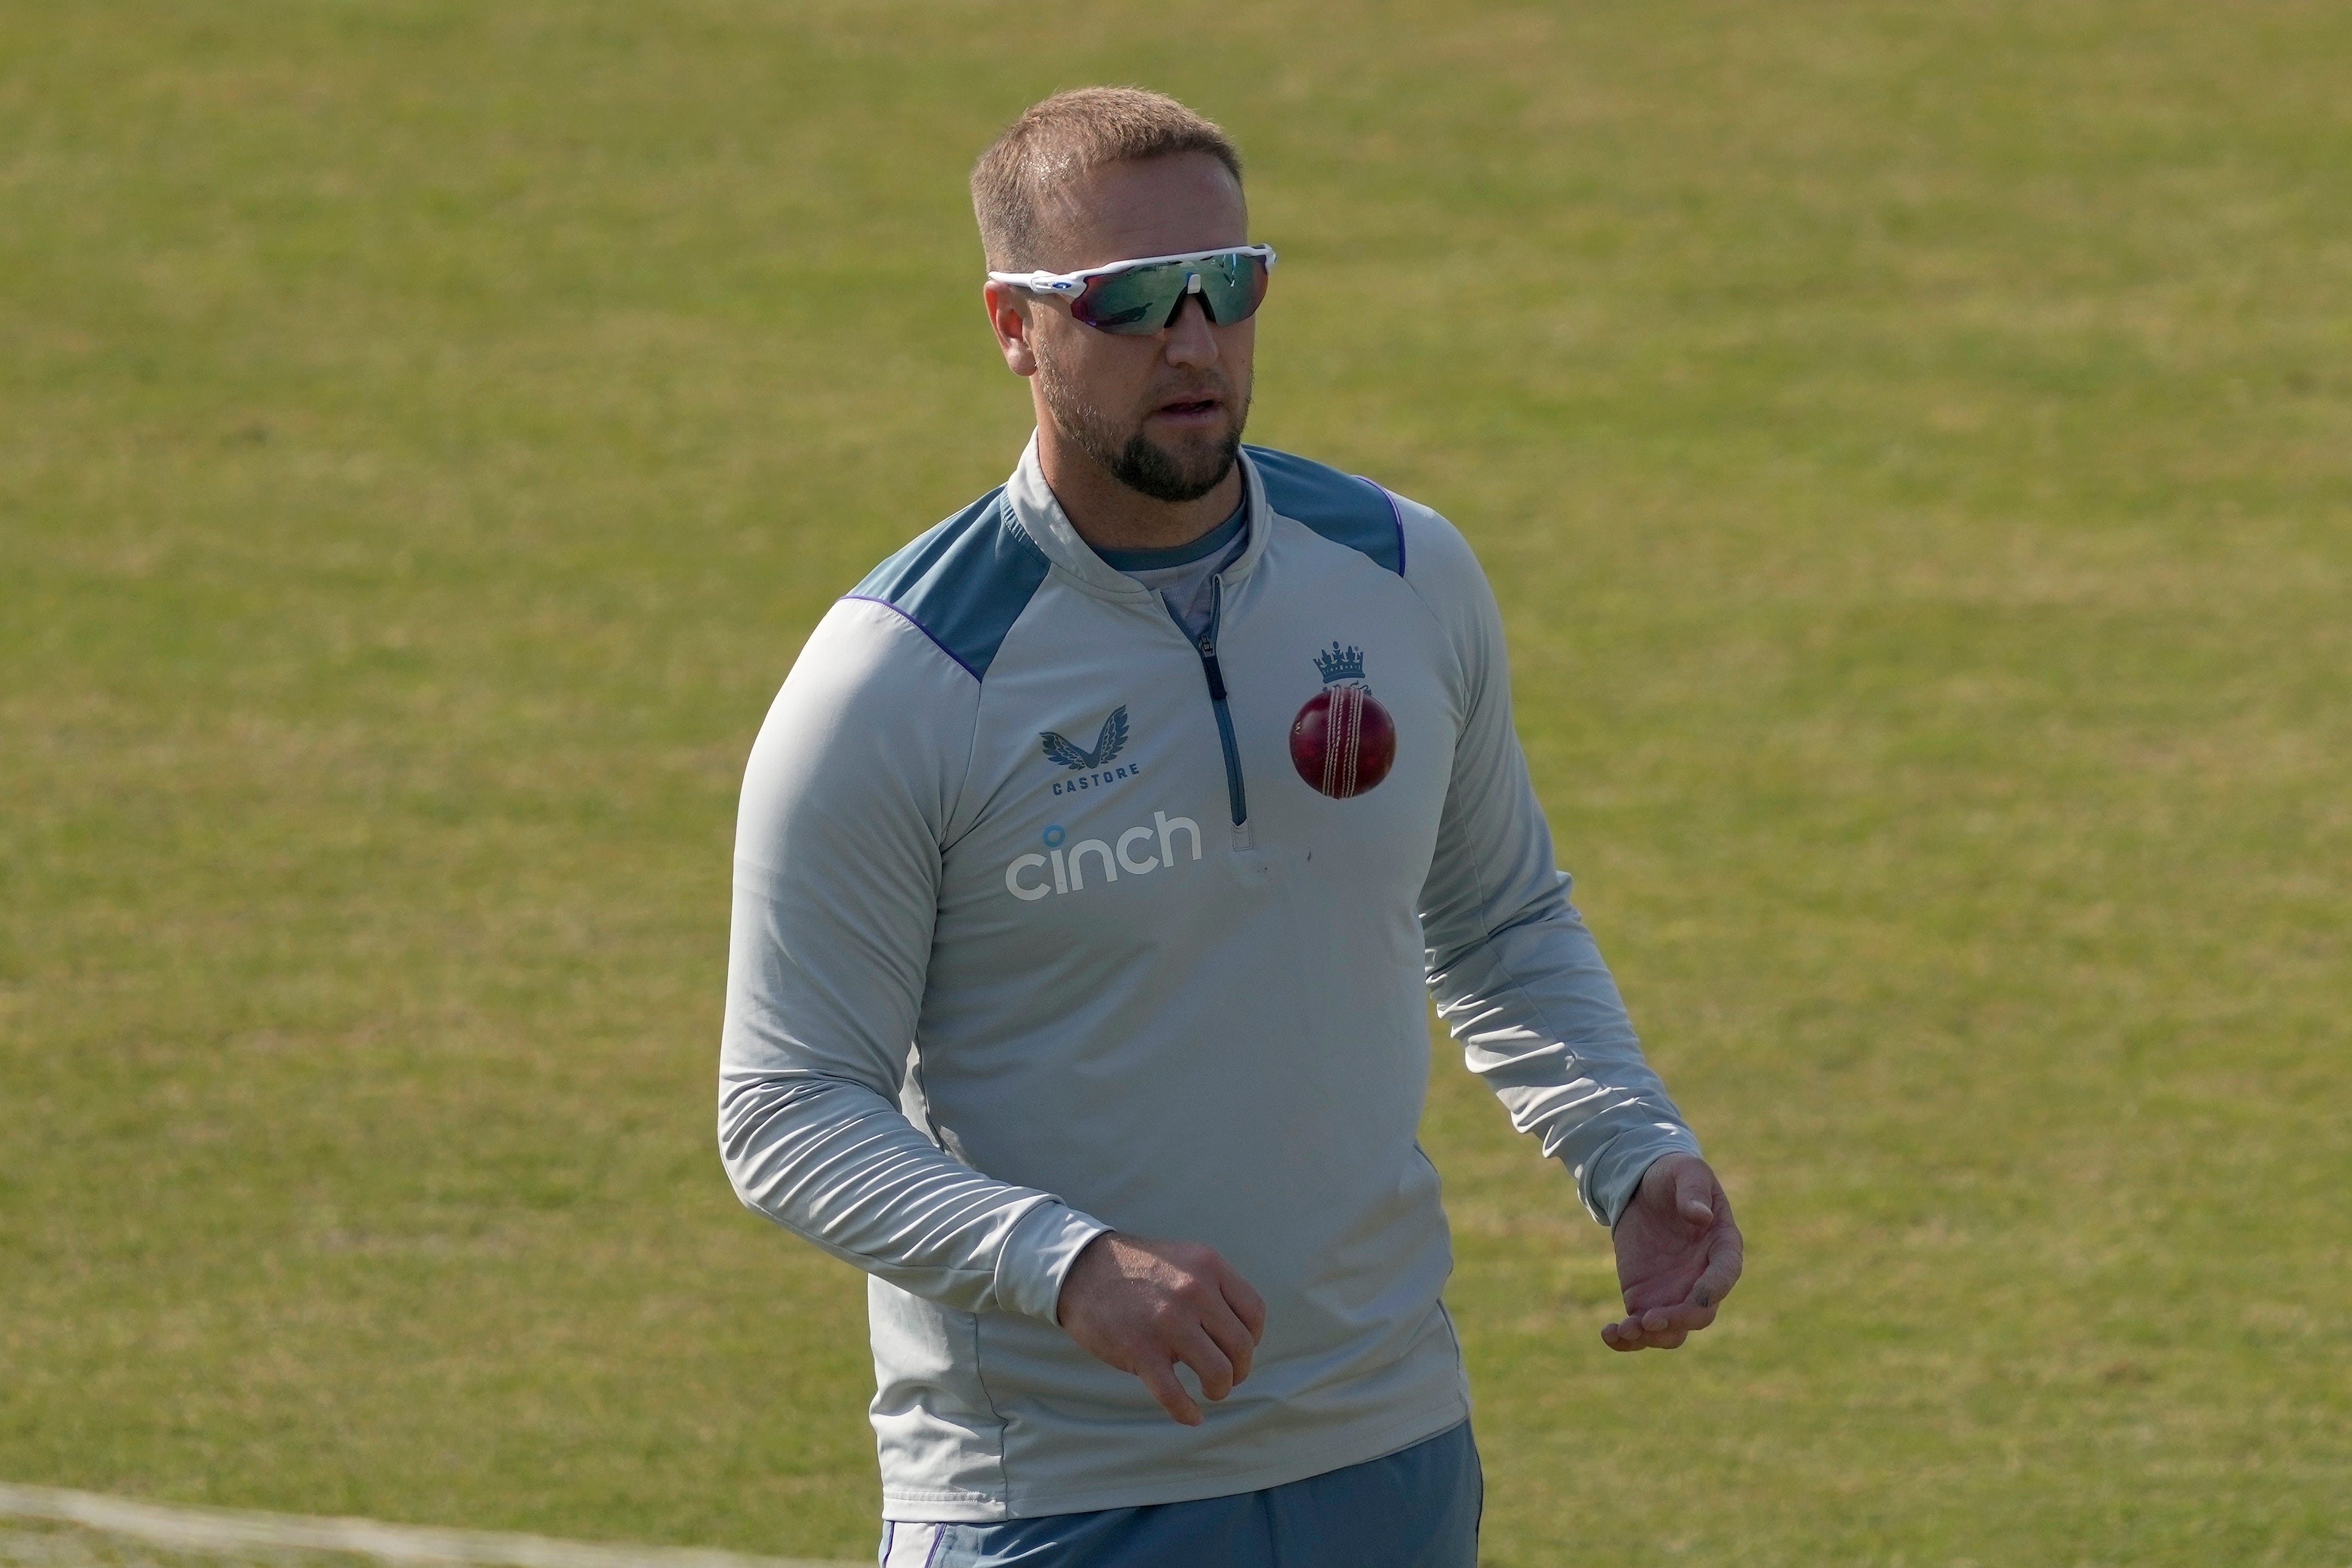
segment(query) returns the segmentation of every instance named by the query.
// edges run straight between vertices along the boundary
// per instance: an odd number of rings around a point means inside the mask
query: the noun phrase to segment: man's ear
[[[1024,378],[1034,374],[1038,365],[1032,336],[1035,324],[1034,313],[1036,301],[1024,291],[992,280],[984,285],[983,299],[994,334],[1009,369]]]

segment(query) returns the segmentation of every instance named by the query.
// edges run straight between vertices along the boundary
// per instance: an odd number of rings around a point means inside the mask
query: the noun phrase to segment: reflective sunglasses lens
[[[1199,265],[1204,304],[1212,320],[1218,325],[1230,325],[1252,316],[1263,301],[1269,277],[1262,258],[1229,254],[1213,258]]]
[[[1123,335],[1150,335],[1170,324],[1192,275],[1200,277],[1204,308],[1214,324],[1229,325],[1250,317],[1263,301],[1269,273],[1261,258],[1229,253],[1197,262],[1171,263],[1094,278],[1070,306],[1075,318],[1103,331]]]
[[[1086,289],[1072,303],[1072,314],[1082,322],[1107,332],[1124,335],[1148,335],[1158,331],[1169,321],[1194,268],[1171,264],[1139,268],[1090,279]]]

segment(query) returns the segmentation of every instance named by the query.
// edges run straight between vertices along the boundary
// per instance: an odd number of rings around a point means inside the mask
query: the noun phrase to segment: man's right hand
[[[1057,1305],[1058,1321],[1080,1346],[1106,1363],[1139,1377],[1172,1418],[1189,1426],[1202,1424],[1204,1415],[1173,1373],[1179,1362],[1193,1370],[1207,1398],[1220,1401],[1248,1375],[1255,1348],[1264,1336],[1265,1306],[1257,1292],[1211,1247],[1198,1243],[1152,1240],[1109,1231],[1088,1242],[1065,1277]]]

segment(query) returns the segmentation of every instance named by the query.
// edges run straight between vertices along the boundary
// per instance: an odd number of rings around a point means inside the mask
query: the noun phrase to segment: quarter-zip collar
[[[1089,593],[1107,599],[1145,601],[1156,606],[1159,595],[1106,563],[1076,531],[1042,473],[1034,432],[1003,492],[1014,521],[1046,556],[1052,565]],[[1218,574],[1226,584],[1236,583],[1249,573],[1265,548],[1271,522],[1262,481],[1247,451],[1236,458],[1244,477],[1248,514],[1247,541],[1241,554]]]

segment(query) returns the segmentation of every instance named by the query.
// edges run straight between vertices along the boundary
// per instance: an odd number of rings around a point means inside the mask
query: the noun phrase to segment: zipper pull
[[[1204,636],[1201,644],[1202,660],[1212,699],[1215,702],[1222,703],[1227,700],[1228,693],[1222,678],[1221,667],[1214,653],[1213,641]]]

